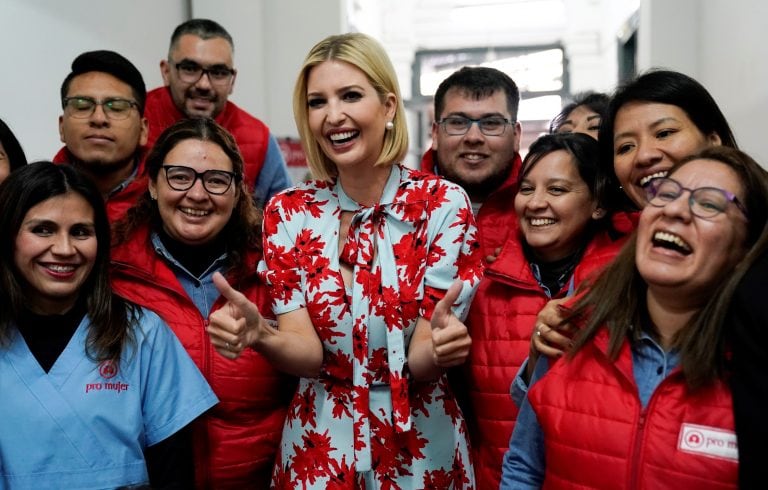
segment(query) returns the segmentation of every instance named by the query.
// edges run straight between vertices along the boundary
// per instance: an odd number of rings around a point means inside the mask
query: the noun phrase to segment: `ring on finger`
[[[227,350],[230,350],[232,346],[231,345],[229,342],[225,342],[225,346]]]

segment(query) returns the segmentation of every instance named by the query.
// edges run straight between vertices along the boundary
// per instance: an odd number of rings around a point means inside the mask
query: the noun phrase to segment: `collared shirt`
[[[130,175],[114,188],[110,191],[107,198],[111,198],[122,191],[137,177],[139,165],[134,163],[133,169]]]
[[[510,447],[504,457],[502,468],[502,476],[501,489],[537,489],[541,487],[545,470],[545,444],[543,431],[526,396],[521,407],[510,443]],[[638,389],[638,394],[642,408],[646,407],[652,394],[663,380],[679,365],[680,359],[679,352],[675,350],[667,352],[647,333],[643,332],[639,340],[631,343],[631,349],[634,381]],[[537,362],[531,381],[531,386],[545,374],[548,368],[548,360],[542,356]],[[525,367],[526,361],[518,374],[518,378]]]
[[[156,232],[152,232],[151,239],[155,251],[169,263],[174,273],[190,299],[191,299],[204,318],[208,318],[214,303],[220,294],[213,282],[212,275],[218,271],[223,272],[224,267],[227,255],[223,254],[212,263],[209,268],[202,273],[199,277],[196,277],[175,259],[169,252]]]

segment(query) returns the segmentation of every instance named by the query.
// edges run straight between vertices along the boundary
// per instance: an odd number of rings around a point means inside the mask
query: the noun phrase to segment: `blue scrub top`
[[[84,350],[90,321],[84,318],[70,341],[49,372],[44,372],[17,331],[13,333],[10,345],[0,348],[0,391],[3,399],[0,405],[0,489],[55,488],[99,489],[146,483],[148,479],[143,451],[175,433],[218,402],[217,398],[174,334],[156,314],[142,308],[138,326],[135,330],[135,344],[127,344],[119,366],[108,361],[97,363],[88,358]]]

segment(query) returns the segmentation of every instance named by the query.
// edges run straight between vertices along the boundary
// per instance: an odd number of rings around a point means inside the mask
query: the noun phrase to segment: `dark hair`
[[[8,158],[10,172],[27,165],[27,160],[23,150],[19,142],[7,124],[0,118],[0,141]]]
[[[478,100],[489,97],[500,90],[506,95],[507,103],[507,108],[514,123],[517,119],[520,96],[518,88],[514,81],[506,74],[496,69],[487,67],[469,67],[465,66],[453,73],[440,83],[434,95],[434,106],[435,112],[434,116],[436,120],[440,118],[445,104],[445,96],[448,91],[455,88],[464,94]]]
[[[10,329],[28,302],[14,260],[16,239],[25,217],[31,208],[53,197],[73,193],[83,197],[93,209],[95,231],[97,242],[97,253],[93,269],[79,292],[81,298],[85,297],[86,308],[91,324],[86,343],[86,352],[89,357],[98,361],[108,360],[119,361],[124,345],[133,340],[132,327],[136,321],[137,309],[112,292],[109,280],[110,228],[102,196],[91,180],[69,165],[56,165],[46,160],[30,164],[12,173],[0,186],[0,202],[14,204],[4,208],[4,212],[0,214],[0,225],[6,238],[0,241],[0,343],[9,341]]]
[[[622,191],[614,170],[614,126],[617,113],[625,105],[631,102],[643,102],[673,105],[683,110],[703,135],[717,134],[724,146],[738,148],[733,134],[725,117],[709,92],[696,80],[682,73],[668,70],[653,69],[618,87],[612,97],[602,121],[598,137],[602,155],[602,163],[610,168],[613,181],[611,187],[612,191],[621,194],[617,197],[622,200],[628,210],[636,207]]]
[[[708,148],[683,160],[671,169],[669,175],[693,161],[705,159],[723,163],[737,174],[744,191],[744,204],[748,218],[746,244],[750,249],[734,268],[724,272],[722,279],[700,310],[694,314],[685,327],[678,332],[673,341],[680,351],[682,371],[689,386],[694,389],[722,377],[725,373],[726,349],[724,335],[726,315],[734,290],[747,269],[768,243],[768,211],[765,204],[768,200],[768,173],[748,155],[734,148],[722,146]],[[569,355],[573,356],[603,325],[607,325],[610,337],[608,351],[609,357],[615,360],[625,339],[638,337],[647,311],[646,298],[647,285],[640,275],[635,261],[636,233],[615,259],[578,302],[565,322],[582,319],[584,324]]]
[[[134,97],[139,107],[139,114],[143,116],[146,98],[146,86],[141,74],[137,68],[127,59],[114,51],[100,50],[82,53],[73,60],[71,70],[62,83],[60,93],[63,108],[64,100],[68,95],[72,80],[77,76],[91,72],[101,72],[109,74],[130,86]]]
[[[225,236],[228,249],[229,266],[236,276],[242,269],[245,251],[254,248],[260,249],[261,234],[260,217],[243,179],[244,163],[234,138],[228,131],[211,119],[207,118],[185,118],[167,128],[159,137],[146,159],[145,166],[149,179],[156,182],[168,153],[180,143],[187,140],[207,141],[218,145],[231,161],[235,178],[235,187],[239,192],[238,199],[230,219],[221,233]],[[156,200],[152,200],[148,189],[121,220],[114,224],[114,237],[116,245],[126,241],[133,232],[140,227],[148,224],[155,229],[163,227]]]
[[[607,94],[595,92],[585,92],[576,95],[572,101],[564,106],[558,114],[554,117],[550,123],[549,130],[550,133],[555,133],[559,128],[568,118],[573,110],[581,106],[585,106],[601,116],[601,122],[607,110],[610,98]]]
[[[191,19],[182,23],[176,27],[171,36],[169,51],[169,60],[170,58],[170,51],[174,49],[180,38],[184,35],[193,35],[205,40],[216,38],[223,38],[228,42],[234,53],[234,43],[232,37],[226,29],[215,21],[207,19]]]
[[[606,211],[606,215],[594,223],[602,226],[611,227],[610,215],[615,209],[615,204],[611,200],[608,191],[609,177],[606,173],[604,167],[599,164],[599,147],[595,139],[583,133],[557,133],[542,135],[530,145],[528,153],[523,161],[517,184],[518,189],[523,181],[537,163],[552,152],[562,150],[570,154],[580,177],[584,181],[597,205]]]

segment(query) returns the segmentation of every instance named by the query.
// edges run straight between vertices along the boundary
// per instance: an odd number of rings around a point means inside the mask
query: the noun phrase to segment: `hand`
[[[236,359],[246,347],[257,345],[261,337],[270,333],[270,328],[260,313],[256,305],[249,300],[240,292],[231,287],[224,277],[217,271],[213,276],[213,282],[221,294],[227,301],[224,306],[211,314],[209,318],[209,324],[206,329],[217,352],[230,359]]]
[[[563,305],[571,299],[567,297],[558,299],[550,300],[538,314],[535,326],[531,336],[531,346],[528,365],[528,379],[532,373],[539,356],[543,355],[550,358],[556,358],[562,356],[571,345],[572,337],[577,329],[572,324],[563,322],[563,318],[569,313],[569,309]]]
[[[489,264],[495,262],[501,252],[502,248],[501,247],[497,247],[493,252],[493,254],[491,255],[486,256],[486,262]]]
[[[433,361],[436,366],[446,368],[462,364],[470,353],[471,341],[466,325],[454,315],[451,307],[458,297],[463,286],[462,281],[456,280],[449,288],[444,296],[435,306],[431,321],[433,352]]]

